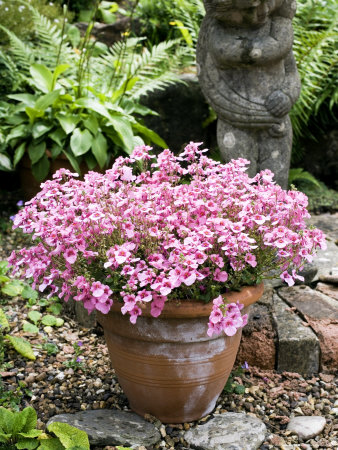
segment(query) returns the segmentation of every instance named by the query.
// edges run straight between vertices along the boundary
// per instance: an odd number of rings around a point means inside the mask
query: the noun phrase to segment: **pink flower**
[[[288,285],[289,286],[293,286],[295,283],[293,277],[286,271],[284,271],[280,276],[281,279],[285,281]]]
[[[217,267],[214,273],[214,280],[221,282],[226,282],[228,278],[228,276],[227,272],[223,271],[222,271],[218,268]]]
[[[245,261],[250,265],[253,267],[256,267],[257,265],[257,263],[255,255],[254,255],[250,253],[248,253],[245,257]]]
[[[64,257],[66,261],[70,264],[74,264],[77,258],[77,249],[72,248],[68,248],[68,249],[64,251]]]

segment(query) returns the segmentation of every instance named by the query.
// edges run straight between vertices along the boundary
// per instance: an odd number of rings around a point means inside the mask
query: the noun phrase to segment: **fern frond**
[[[27,45],[13,33],[2,25],[0,25],[0,29],[6,33],[9,38],[10,44],[10,52],[13,57],[12,61],[15,65],[20,67],[23,70],[28,72],[30,65],[34,63],[35,59],[34,54],[31,48]]]

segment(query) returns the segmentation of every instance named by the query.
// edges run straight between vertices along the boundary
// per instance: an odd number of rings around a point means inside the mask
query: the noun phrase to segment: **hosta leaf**
[[[31,346],[30,343],[22,338],[17,337],[8,335],[6,335],[6,337],[17,352],[23,356],[31,360],[35,360],[36,358],[34,354]]]
[[[94,138],[93,140],[92,147],[92,152],[94,155],[101,169],[103,168],[107,160],[107,141],[105,137],[104,137],[102,133],[98,133]]]
[[[15,149],[13,162],[13,166],[16,167],[16,166],[22,158],[25,152],[26,146],[26,144],[27,143],[23,142]]]
[[[42,158],[35,164],[32,165],[32,172],[37,181],[42,182],[47,176],[49,172],[50,166],[50,164],[48,158],[46,154],[44,154]]]
[[[28,153],[31,160],[32,164],[34,164],[40,160],[43,156],[45,154],[46,148],[46,144],[44,141],[38,144],[32,143],[31,143],[28,148]]]
[[[41,64],[33,64],[30,68],[30,72],[33,80],[35,84],[42,92],[47,93],[51,91],[53,86],[53,76],[49,69],[45,66]]]
[[[69,115],[63,115],[59,114],[58,113],[57,118],[62,128],[66,134],[70,134],[76,127],[76,126],[79,121],[79,116],[75,115],[67,114]]]
[[[72,154],[63,150],[63,152],[67,157],[68,158],[71,165],[75,171],[76,172],[79,174],[81,174],[81,170],[77,160],[76,159]]]
[[[82,130],[78,128],[75,128],[71,137],[70,141],[70,145],[73,152],[75,156],[79,156],[85,154],[90,148],[92,144],[93,138],[92,134],[87,130]]]
[[[130,154],[133,149],[133,140],[134,136],[131,124],[127,118],[119,115],[115,115],[110,118],[110,123],[114,128],[119,137],[120,138],[126,152]]]

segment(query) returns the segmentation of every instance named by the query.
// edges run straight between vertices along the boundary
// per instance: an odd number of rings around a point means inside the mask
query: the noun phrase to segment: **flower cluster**
[[[273,182],[273,174],[266,169],[251,179],[246,173],[247,160],[239,158],[225,165],[209,159],[197,143],[190,143],[178,157],[166,149],[155,158],[147,146],[136,147],[129,158],[119,158],[105,174],[90,172],[82,181],[65,169],[58,170],[53,179],[42,184],[42,190],[15,217],[13,225],[32,235],[36,245],[11,254],[10,259],[14,272],[20,272],[33,281],[40,291],[49,290],[50,295],[57,294],[66,301],[71,297],[82,302],[89,312],[96,310],[108,313],[114,300],[123,302],[122,313],[130,315],[130,320],[134,323],[146,304],[151,304],[151,314],[155,317],[160,315],[166,301],[172,299],[192,299],[215,302],[209,324],[209,334],[223,330],[229,335],[245,324],[246,318],[241,316],[239,306],[234,304],[223,306],[221,295],[245,285],[256,285],[274,268],[290,286],[299,275],[295,274],[307,261],[311,261],[316,248],[325,246],[325,238],[320,230],[307,228],[303,219],[308,217],[306,195],[296,191],[285,191]]]

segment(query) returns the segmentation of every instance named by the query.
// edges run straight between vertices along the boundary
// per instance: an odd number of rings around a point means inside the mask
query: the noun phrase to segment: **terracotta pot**
[[[212,303],[206,304],[201,302],[183,301],[172,301],[167,303],[160,317],[154,319],[150,314],[150,308],[146,308],[138,319],[135,325],[131,324],[128,316],[123,316],[120,310],[122,304],[114,304],[111,311],[106,315],[98,313],[98,320],[103,327],[112,363],[121,386],[129,401],[131,409],[142,416],[147,413],[156,417],[164,423],[177,423],[188,422],[199,419],[212,411],[233,367],[241,337],[241,329],[232,338],[223,334],[216,336],[208,337],[207,330],[208,318],[212,308]],[[239,301],[247,307],[258,300],[263,292],[263,284],[252,287],[245,287],[239,292],[233,292],[226,296],[229,301]]]

